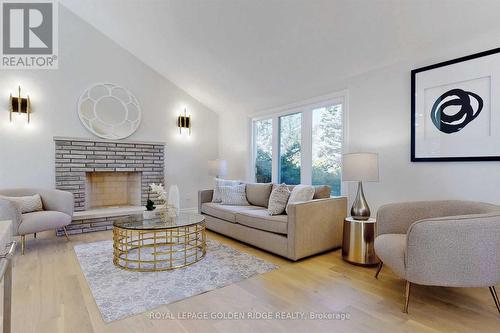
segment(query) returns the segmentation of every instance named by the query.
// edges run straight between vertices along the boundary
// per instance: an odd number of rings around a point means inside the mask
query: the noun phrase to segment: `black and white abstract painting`
[[[477,161],[500,160],[500,48],[413,70],[411,74],[411,121],[411,160],[415,162],[426,161]]]

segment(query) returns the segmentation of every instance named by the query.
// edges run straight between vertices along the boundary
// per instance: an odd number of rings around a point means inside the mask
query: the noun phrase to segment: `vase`
[[[149,211],[145,210],[147,211],[143,211],[143,219],[153,219],[157,217],[157,212],[155,210],[151,211]]]
[[[171,185],[169,189],[168,200],[168,204],[174,207],[176,217],[179,213],[180,209],[180,198],[179,189],[177,185]]]

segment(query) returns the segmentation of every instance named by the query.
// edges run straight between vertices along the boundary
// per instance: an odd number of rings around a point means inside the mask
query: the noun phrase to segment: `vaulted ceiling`
[[[253,112],[330,92],[332,84],[341,79],[394,63],[416,51],[436,46],[444,47],[499,28],[500,1],[492,0],[228,0],[60,0],[60,2],[158,72],[215,111],[224,112],[238,111]]]

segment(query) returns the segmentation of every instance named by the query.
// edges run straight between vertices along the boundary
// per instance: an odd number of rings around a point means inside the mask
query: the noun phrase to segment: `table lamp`
[[[209,174],[219,178],[223,177],[227,175],[227,161],[222,159],[216,159],[214,160],[209,160],[208,162]]]
[[[374,153],[351,153],[342,155],[342,181],[358,181],[358,188],[356,197],[351,210],[351,216],[356,220],[360,220],[364,221],[370,219],[370,210],[364,195],[362,183],[363,181],[378,182],[379,178],[378,158],[378,154]]]

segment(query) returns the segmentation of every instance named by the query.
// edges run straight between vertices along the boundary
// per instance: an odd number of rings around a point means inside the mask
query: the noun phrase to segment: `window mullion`
[[[307,109],[302,112],[301,154],[301,184],[312,184],[312,110]]]
[[[279,143],[279,117],[275,116],[272,119],[272,182],[274,183],[278,183],[279,181],[279,158],[280,154]]]
[[[257,155],[256,134],[256,126],[255,121],[252,121],[251,124],[251,156],[250,154],[251,160],[251,165],[250,163],[252,181],[256,183],[256,159]]]

